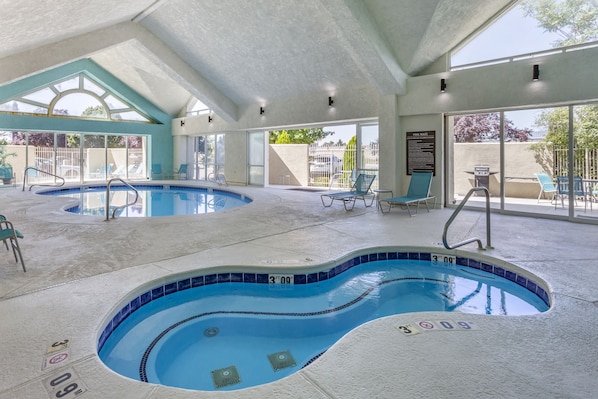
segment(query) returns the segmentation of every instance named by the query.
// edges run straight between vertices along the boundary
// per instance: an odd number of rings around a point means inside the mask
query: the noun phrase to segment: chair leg
[[[353,198],[348,200],[343,200],[343,204],[346,211],[352,211],[355,205],[356,199],[356,197]],[[351,208],[347,208],[347,202],[351,202]]]
[[[24,272],[26,272],[26,269],[20,247],[18,243],[18,239],[16,237],[10,239],[12,248],[13,249],[13,253],[15,257],[15,261],[18,263],[20,259],[21,264]],[[18,253],[18,257],[17,259],[17,255]]]
[[[334,200],[335,199],[328,197],[330,198],[330,202],[327,206],[324,200],[325,195],[321,195],[321,200],[324,207],[330,207],[332,204]]]
[[[391,210],[392,204],[390,202],[386,201],[379,201],[380,212],[381,211],[383,213],[389,213]],[[386,202],[388,205],[388,210],[386,211],[384,211],[384,206],[383,208],[382,202]]]

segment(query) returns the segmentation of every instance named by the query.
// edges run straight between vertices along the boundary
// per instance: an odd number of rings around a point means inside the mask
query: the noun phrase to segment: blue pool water
[[[126,304],[103,331],[99,345],[99,357],[114,371],[133,379],[170,386],[196,390],[234,390],[267,383],[292,374],[316,359],[350,330],[373,319],[400,313],[430,311],[461,312],[449,318],[468,324],[467,314],[528,315],[548,310],[548,294],[534,282],[501,268],[458,257],[457,262],[469,265],[432,262],[428,253],[427,260],[399,259],[402,253],[375,254],[384,260],[357,257],[330,270],[304,275],[282,275],[247,273],[221,273],[188,278],[152,289]]]
[[[223,211],[245,205],[252,201],[247,197],[223,190],[169,185],[133,185],[139,191],[139,198],[135,204],[123,208],[117,211],[116,217],[150,217],[201,214]],[[105,215],[106,186],[85,186],[81,187],[44,191],[38,194],[60,196],[76,199],[79,204],[64,209],[69,212],[82,215]],[[133,191],[123,186],[114,185],[110,190],[110,215],[116,207],[135,201],[135,195]]]

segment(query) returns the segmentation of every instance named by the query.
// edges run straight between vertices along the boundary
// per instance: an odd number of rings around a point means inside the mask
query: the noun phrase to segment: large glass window
[[[598,4],[594,1],[564,0],[523,0],[498,18],[492,23],[476,33],[467,41],[451,53],[451,68],[455,69],[508,61],[531,57],[533,53],[549,53],[561,48],[565,50],[573,46],[577,47],[595,43],[598,39]]]
[[[145,165],[147,142],[147,136],[117,136],[113,135],[47,132],[1,132],[0,134],[9,144],[10,150],[15,149],[16,156],[10,160],[16,173],[17,180],[22,180],[23,172],[27,167],[27,182],[32,183],[52,183],[60,181],[57,176],[64,178],[68,182],[80,182],[92,180],[106,180],[116,177],[131,179],[146,179]]]
[[[586,105],[451,116],[446,119],[449,143],[448,170],[450,178],[448,203],[458,204],[472,187],[485,185],[490,191],[492,208],[506,211],[539,214],[559,218],[598,218],[598,207],[594,207],[598,198],[598,120],[598,105]],[[483,197],[472,197],[467,205],[477,207],[484,206]]]
[[[225,134],[214,134],[212,135],[204,135],[195,137],[194,144],[194,158],[195,162],[194,173],[194,178],[198,180],[218,180],[220,174],[224,177],[225,155]]]

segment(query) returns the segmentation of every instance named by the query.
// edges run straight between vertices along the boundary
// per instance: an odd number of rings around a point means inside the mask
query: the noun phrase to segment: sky
[[[453,54],[450,62],[454,66],[486,60],[524,54],[553,48],[553,44],[560,36],[555,33],[544,32],[539,26],[536,19],[524,15],[523,10],[519,7],[514,7],[501,18],[491,25],[460,50]]]

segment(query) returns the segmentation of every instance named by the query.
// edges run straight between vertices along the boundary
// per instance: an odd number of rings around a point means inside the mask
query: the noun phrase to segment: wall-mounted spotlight
[[[332,107],[334,103],[334,101],[332,97],[330,96],[329,95],[328,102],[329,107]]]
[[[265,112],[265,110],[263,106],[261,106],[259,111],[260,115],[263,115]]]
[[[183,120],[180,121],[180,125],[181,127],[185,126],[185,121]]]
[[[444,93],[447,87],[446,81],[443,77],[440,82],[440,92]]]
[[[208,116],[208,122],[211,123],[212,123],[213,119],[213,117],[209,115]]]
[[[539,66],[538,64],[534,64],[533,67],[533,81],[535,81],[539,80],[540,71],[539,70]]]

